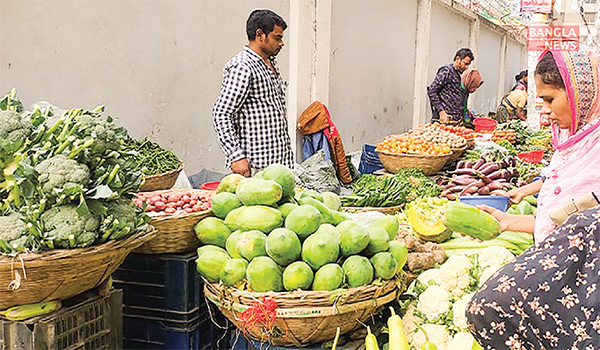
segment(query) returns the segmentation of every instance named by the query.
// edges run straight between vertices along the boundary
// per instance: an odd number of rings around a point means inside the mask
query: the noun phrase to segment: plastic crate
[[[370,174],[376,171],[385,168],[379,158],[378,154],[375,152],[376,146],[368,144],[363,144],[362,152],[358,171],[362,174]]]
[[[130,316],[139,316],[147,318],[162,319],[172,321],[191,321],[198,317],[201,308],[205,306],[200,280],[196,271],[195,260],[197,256],[196,252],[181,254],[150,255],[131,253],[113,275],[113,286],[123,289],[123,313]]]
[[[0,319],[0,349],[4,350],[15,349],[30,349],[34,350],[45,349],[67,350],[92,349],[120,349],[122,342],[122,317],[121,313],[122,297],[122,290],[112,290],[108,296],[99,296],[95,293],[86,293],[68,300],[63,301],[63,306],[57,312],[23,321],[9,321],[5,319]]]

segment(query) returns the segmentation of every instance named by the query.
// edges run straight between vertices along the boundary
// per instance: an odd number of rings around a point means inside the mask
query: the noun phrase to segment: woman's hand
[[[542,186],[543,182],[542,180],[537,180],[529,184],[509,191],[508,194],[510,198],[511,203],[518,204],[524,197],[535,194],[539,192]]]
[[[482,210],[492,215],[500,223],[500,227],[502,232],[507,230],[510,225],[510,223],[512,215],[506,213],[500,210],[484,205],[478,205],[477,208]]]

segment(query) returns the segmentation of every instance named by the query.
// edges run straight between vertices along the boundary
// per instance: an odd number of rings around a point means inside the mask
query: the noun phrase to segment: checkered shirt
[[[247,158],[253,170],[260,170],[273,163],[278,163],[293,168],[293,157],[286,116],[285,91],[285,86],[273,57],[270,58],[277,75],[273,72],[257,53],[246,46],[241,51],[227,62],[223,71],[223,81],[219,96],[213,108],[213,125],[217,133],[219,145],[226,157],[226,163],[229,168],[232,162],[242,159]]]

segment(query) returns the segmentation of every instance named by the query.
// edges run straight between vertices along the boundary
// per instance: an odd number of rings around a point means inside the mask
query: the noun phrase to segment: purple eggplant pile
[[[483,156],[475,161],[459,161],[451,177],[442,177],[438,179],[438,185],[443,186],[443,191],[440,196],[454,201],[458,196],[473,195],[488,195],[492,194],[501,195],[506,195],[506,191],[518,181],[519,174],[516,167],[518,162],[514,156],[510,156],[506,157],[500,161],[489,161]]]

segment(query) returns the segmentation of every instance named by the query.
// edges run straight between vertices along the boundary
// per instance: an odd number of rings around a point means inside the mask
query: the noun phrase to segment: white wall
[[[108,114],[118,117],[118,122],[126,127],[134,137],[147,137],[173,150],[185,161],[188,174],[193,174],[203,168],[224,170],[224,158],[218,147],[211,120],[211,110],[220,88],[223,64],[247,43],[245,24],[248,15],[254,8],[270,8],[287,20],[289,16],[289,4],[286,0],[236,1],[165,1],[155,0],[133,1],[15,1],[1,0],[0,5],[0,94],[16,86],[20,99],[27,104],[43,99],[62,107],[91,107],[104,103]],[[288,77],[288,51],[285,47],[278,57],[283,77]]]
[[[485,83],[473,94],[472,104],[468,107],[475,109],[477,112],[486,114],[490,111],[495,111],[497,107],[497,102],[498,82],[500,78],[501,46],[501,35],[482,24],[480,31],[479,50],[479,57],[476,57],[475,66],[479,71]]]
[[[89,0],[83,1],[69,0],[35,1],[0,0],[0,95],[15,86],[26,105],[43,99],[58,106],[91,108],[100,104],[136,137],[146,137],[174,150],[184,161],[189,175],[204,169],[225,172],[223,155],[218,147],[211,121],[211,110],[220,88],[223,64],[246,44],[245,22],[249,13],[255,8],[269,8],[280,14],[289,25],[285,35],[286,46],[277,59],[284,78],[289,81],[288,110],[292,132],[295,118],[315,99],[322,99],[327,105],[340,131],[347,152],[359,151],[364,143],[376,143],[386,134],[402,132],[413,126],[415,47],[418,0],[143,0]],[[457,49],[468,46],[471,20],[451,7],[434,0],[431,11],[431,28],[427,70],[429,84],[440,66],[451,62]],[[487,68],[485,61],[496,62],[495,37],[482,27],[476,65],[490,71],[484,74],[485,86],[498,86],[498,73],[492,82],[494,64]],[[519,43],[508,45],[506,74],[512,84],[511,62],[523,60]],[[483,101],[497,97],[497,91],[482,90],[475,95]],[[428,120],[431,114],[428,105],[419,106],[421,122]],[[418,93],[427,100],[425,86]]]
[[[507,92],[514,86],[515,82],[514,77],[521,71],[527,68],[527,53],[522,46],[518,43],[512,40],[507,40],[507,55],[506,66],[504,91]]]
[[[416,1],[334,1],[332,11],[331,46],[330,79],[330,104],[328,108],[341,134],[345,149],[353,151],[360,150],[364,143],[376,143],[389,133],[401,133],[412,126],[412,110],[414,70],[414,58],[416,27]]]

